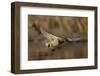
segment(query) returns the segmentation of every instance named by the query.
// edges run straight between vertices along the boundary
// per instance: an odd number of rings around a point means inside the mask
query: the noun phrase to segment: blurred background
[[[80,37],[81,39],[85,40],[89,39],[87,38],[88,24],[88,18],[86,17],[79,17],[63,16],[51,16],[35,15],[28,15],[28,59],[31,60],[37,60],[54,59],[66,59],[83,58],[87,58],[87,51],[88,53],[87,46],[87,40],[86,42],[74,43],[68,43],[64,46],[61,48],[57,49],[53,51],[49,50],[44,44],[45,44],[45,38],[41,33],[39,29],[41,27],[43,28],[50,33],[56,36],[65,38],[69,37],[70,38],[76,38]]]

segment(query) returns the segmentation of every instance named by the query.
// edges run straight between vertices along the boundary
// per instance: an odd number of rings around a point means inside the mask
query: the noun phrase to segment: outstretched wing
[[[81,38],[67,38],[67,41],[72,42],[76,42],[81,40]]]
[[[55,39],[62,40],[62,38],[60,37],[58,37],[54,35],[49,33],[42,28],[40,28],[41,33],[45,36],[43,37],[45,37],[50,41],[54,40]]]
[[[64,38],[58,37],[54,35],[49,33],[42,28],[40,28],[41,33],[45,36],[44,37],[48,39],[48,41],[57,40],[61,43],[64,42],[76,42],[87,41],[79,37],[75,38],[70,38],[68,37]]]
[[[76,37],[78,38],[66,38],[66,41],[69,42],[84,42],[88,40],[80,37]]]

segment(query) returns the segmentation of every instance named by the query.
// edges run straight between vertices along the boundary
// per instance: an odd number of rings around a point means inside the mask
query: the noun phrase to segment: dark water
[[[58,48],[54,49],[56,50],[51,50],[46,47],[43,45],[45,43],[40,43],[36,44],[32,43],[29,43],[29,47],[28,52],[29,50],[28,55],[28,59],[31,60],[44,60],[51,59],[49,60],[54,59],[70,59],[83,58],[87,58],[88,54],[87,51],[88,53],[87,46],[87,42],[75,42],[73,43],[67,43]]]

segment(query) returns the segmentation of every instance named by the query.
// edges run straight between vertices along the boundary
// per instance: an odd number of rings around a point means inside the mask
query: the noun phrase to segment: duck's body
[[[54,49],[61,45],[62,43],[69,42],[78,42],[82,40],[81,38],[64,38],[58,37],[54,35],[47,32],[41,28],[40,29],[40,30],[43,35],[47,40],[45,43],[45,46],[49,48]]]

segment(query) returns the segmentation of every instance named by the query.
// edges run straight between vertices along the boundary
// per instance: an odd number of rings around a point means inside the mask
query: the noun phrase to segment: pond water
[[[87,42],[81,42],[67,43],[60,47],[55,49],[56,50],[51,50],[46,47],[43,45],[45,43],[38,43],[36,44],[31,42],[30,44],[29,42],[28,55],[28,60],[45,60],[49,59],[47,60],[56,59],[74,59],[83,58],[87,58],[88,57]]]

